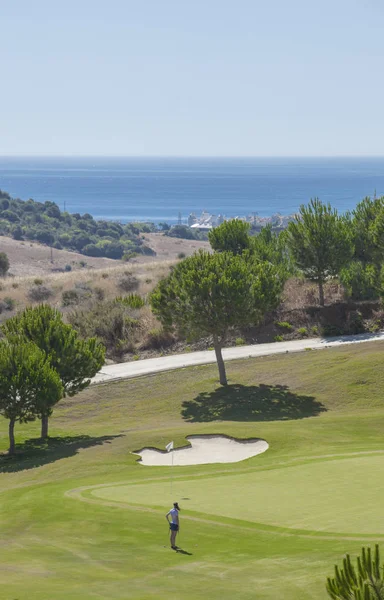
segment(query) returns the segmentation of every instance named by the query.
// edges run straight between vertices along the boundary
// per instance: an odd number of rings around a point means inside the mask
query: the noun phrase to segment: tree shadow
[[[115,438],[124,437],[123,435],[115,435],[95,437],[83,435],[73,436],[53,437],[46,440],[37,439],[30,439],[21,444],[16,444],[16,451],[14,455],[10,456],[6,454],[0,456],[0,473],[11,472],[15,472],[32,469],[58,460],[76,455],[79,450],[107,443],[111,443]]]
[[[217,420],[244,421],[260,421],[293,420],[316,416],[327,410],[324,405],[312,396],[301,395],[290,391],[287,385],[269,385],[261,384],[257,386],[246,386],[238,384],[234,384],[218,388],[212,392],[199,394],[194,400],[183,402],[181,414],[184,419],[190,422],[209,422]]]

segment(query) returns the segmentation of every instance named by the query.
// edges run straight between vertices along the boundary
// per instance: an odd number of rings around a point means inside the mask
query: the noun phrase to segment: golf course
[[[0,540],[2,555],[0,571],[1,598],[5,600],[135,600],[176,598],[182,600],[208,599],[313,600],[326,599],[325,581],[346,553],[356,556],[363,545],[384,547],[384,524],[382,505],[384,493],[384,396],[383,341],[318,350],[227,362],[228,386],[219,386],[216,364],[198,366],[90,387],[76,396],[59,401],[50,420],[50,440],[39,441],[40,422],[16,425],[16,456],[7,458],[8,422],[0,419]],[[240,462],[174,466],[149,466],[141,463],[137,451],[146,447],[162,450],[173,440],[175,449],[188,444],[187,436],[226,435],[237,440],[260,439],[268,443],[266,451]],[[181,506],[177,553],[169,547],[169,529],[164,516],[176,500]]]

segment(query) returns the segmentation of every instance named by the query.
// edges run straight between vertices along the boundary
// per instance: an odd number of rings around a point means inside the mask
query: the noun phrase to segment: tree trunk
[[[323,281],[321,280],[318,281],[319,291],[319,300],[320,306],[324,306],[324,298]]]
[[[13,455],[15,451],[15,440],[14,433],[15,419],[10,419],[9,426],[9,455]]]
[[[43,415],[41,419],[41,439],[47,439],[48,437],[48,422],[49,418],[48,415]]]
[[[224,361],[222,355],[222,349],[221,344],[218,339],[218,336],[213,336],[214,348],[216,356],[219,373],[219,380],[221,385],[227,385],[227,381],[226,372]]]

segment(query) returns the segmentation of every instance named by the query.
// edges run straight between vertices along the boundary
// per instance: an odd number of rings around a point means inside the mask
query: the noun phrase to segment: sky
[[[384,35],[384,3],[380,0],[67,0],[0,0],[0,83],[0,155],[203,156],[365,156],[384,155]]]

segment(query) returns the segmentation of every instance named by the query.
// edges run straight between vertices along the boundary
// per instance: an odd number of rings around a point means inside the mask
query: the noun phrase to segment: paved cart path
[[[207,350],[167,356],[104,366],[98,374],[93,378],[92,383],[100,383],[131,378],[163,371],[167,371],[185,367],[214,363],[216,360],[214,351]],[[308,338],[299,340],[251,345],[227,348],[223,349],[223,357],[225,361],[292,352],[299,352],[308,349],[320,349],[349,344],[384,340],[384,332],[376,334],[367,333],[349,336],[341,336],[330,338]]]

